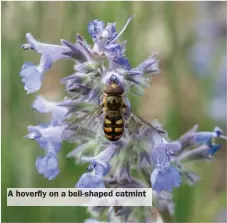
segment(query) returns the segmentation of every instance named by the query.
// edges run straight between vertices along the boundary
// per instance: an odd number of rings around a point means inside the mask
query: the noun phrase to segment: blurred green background
[[[75,165],[74,160],[65,157],[68,152],[73,149],[73,145],[64,145],[59,155],[60,164],[60,173],[56,179],[49,181],[37,173],[35,166],[35,160],[38,155],[43,155],[43,152],[35,142],[24,139],[27,132],[27,126],[48,122],[49,117],[37,113],[31,109],[31,105],[37,94],[26,95],[19,74],[22,64],[27,61],[38,63],[40,56],[36,53],[20,49],[20,44],[26,43],[25,32],[31,32],[37,40],[48,43],[60,44],[61,37],[74,43],[77,31],[91,42],[87,32],[87,25],[90,20],[97,19],[112,22],[117,21],[117,31],[121,29],[129,16],[135,13],[135,17],[120,40],[127,40],[127,47],[126,54],[133,68],[155,51],[159,53],[161,73],[152,79],[151,88],[147,89],[143,97],[131,97],[134,108],[147,120],[158,119],[168,131],[171,138],[176,139],[195,124],[199,124],[201,130],[212,130],[218,124],[226,132],[225,126],[226,120],[226,67],[222,67],[226,52],[226,2],[1,2],[2,37],[2,135],[2,222],[82,222],[89,216],[85,208],[73,207],[6,207],[6,189],[16,187],[26,188],[30,187],[49,188],[60,187],[64,188],[74,187],[79,177],[85,170],[86,166]],[[208,222],[225,221],[221,215],[226,214],[226,145],[223,141],[223,149],[217,153],[215,162],[192,163],[189,167],[200,175],[202,179],[198,184],[192,187],[184,185],[178,190],[174,191],[176,206],[176,214],[173,221],[178,222]],[[58,61],[47,73],[41,90],[38,94],[44,95],[50,100],[61,100],[65,94],[63,85],[58,82],[61,78],[73,73],[73,61]],[[215,105],[214,100],[218,101]]]

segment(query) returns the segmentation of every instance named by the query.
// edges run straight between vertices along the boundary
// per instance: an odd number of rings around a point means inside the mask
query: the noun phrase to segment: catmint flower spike
[[[123,33],[126,29],[131,20],[135,15],[133,15],[129,17],[126,23],[122,29],[119,33],[109,44],[110,44],[116,41]]]

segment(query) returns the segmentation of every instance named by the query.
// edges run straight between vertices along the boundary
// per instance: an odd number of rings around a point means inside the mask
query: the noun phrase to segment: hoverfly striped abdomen
[[[111,141],[116,141],[120,139],[122,135],[124,126],[122,116],[119,114],[115,116],[111,116],[107,114],[104,120],[103,129],[104,127],[104,132],[107,138]]]

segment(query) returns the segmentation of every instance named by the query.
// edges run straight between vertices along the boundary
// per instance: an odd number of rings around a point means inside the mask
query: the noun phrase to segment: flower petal
[[[52,153],[48,153],[45,157],[38,157],[36,161],[36,166],[37,170],[40,174],[44,175],[44,177],[49,179],[50,180],[54,179],[59,173],[57,157],[56,158],[56,154]]]
[[[43,73],[50,69],[50,68],[55,61],[61,59],[67,58],[71,58],[68,54],[73,51],[68,47],[57,45],[48,44],[39,42],[36,40],[34,38],[30,33],[27,33],[26,36],[28,43],[22,45],[23,50],[24,49],[30,49],[35,51],[40,54],[42,54],[40,62],[40,64],[36,66],[32,63],[28,63],[24,64],[21,70],[20,74],[22,78],[22,81],[25,85],[25,90],[26,90],[28,94],[39,90],[40,89],[43,77]]]
[[[212,132],[198,132],[198,134],[197,132],[193,138],[193,142],[197,144],[207,144],[211,139],[216,137],[216,133]]]
[[[75,186],[77,188],[105,188],[105,185],[103,180],[95,175],[90,173],[84,173],[80,178],[79,180]]]
[[[170,163],[171,154],[172,155],[174,155],[174,152],[180,149],[181,147],[181,145],[177,142],[169,142],[171,143],[166,143],[155,146],[153,150],[152,151],[151,157],[153,164],[154,162],[155,167],[158,167],[162,169],[166,168]]]
[[[130,70],[130,65],[128,59],[124,57],[115,57],[114,60],[114,62],[122,66],[124,69],[129,70]]]
[[[108,33],[108,41],[111,41],[112,40],[118,35],[116,31],[116,23],[108,23],[105,29]]]
[[[68,109],[65,107],[56,105],[59,103],[55,102],[51,102],[47,100],[42,96],[37,96],[32,106],[33,106],[33,110],[34,109],[41,113],[47,113],[52,112],[52,124],[57,124],[62,123],[62,122],[66,117],[67,112],[68,114]]]
[[[28,127],[29,134],[26,137],[26,138],[36,140],[40,147],[44,149],[51,146],[55,152],[59,152],[60,150],[62,138],[61,137],[62,131],[67,127],[65,126],[54,126],[46,124],[45,125],[29,126]]]
[[[160,73],[159,72],[159,60],[157,58],[157,53],[153,53],[155,54],[152,54],[149,58],[144,61],[134,69],[141,71],[146,74]]]
[[[45,54],[49,56],[52,62],[56,62],[55,61],[60,59],[69,58],[68,56],[64,56],[63,53],[65,53],[71,51],[69,47],[51,44],[42,43],[34,39],[34,37],[29,33],[27,33],[26,36],[28,42],[32,48],[34,50],[38,53],[41,54]]]
[[[87,48],[84,47],[86,46],[82,46],[79,44],[78,43],[74,44],[71,43],[66,40],[62,39],[61,42],[61,43],[72,50],[65,52],[62,53],[62,54],[71,58],[74,59],[80,63],[82,63],[88,60],[89,58],[90,60],[90,53]]]
[[[101,33],[104,29],[105,27],[105,23],[102,21],[98,20],[94,20],[90,22],[89,21],[88,28],[88,32],[91,36],[93,38],[97,35]]]
[[[172,166],[170,166],[170,167],[162,171],[160,169],[157,174],[156,170],[157,172],[157,169],[154,170],[151,175],[151,179],[152,186],[153,190],[157,191],[157,193],[160,193],[162,191],[167,191],[171,192],[174,187],[179,187],[181,183],[181,180],[180,175],[176,168]],[[153,172],[156,176],[154,177],[153,175],[152,177]]]
[[[34,64],[30,63],[25,63],[22,67],[20,73],[21,78],[22,76],[22,81],[24,84],[24,88],[27,92],[27,94],[29,94],[38,91],[41,87],[42,82],[43,78],[43,75]]]
[[[107,167],[111,159],[117,151],[117,148],[113,145],[108,146],[105,150],[104,150],[100,153],[94,157],[85,157],[85,156],[81,158],[82,161],[89,162],[94,162],[98,163],[103,166],[106,167]]]

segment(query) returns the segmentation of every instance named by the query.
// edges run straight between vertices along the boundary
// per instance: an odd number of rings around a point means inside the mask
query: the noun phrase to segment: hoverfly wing
[[[160,131],[151,124],[145,120],[137,114],[131,110],[129,110],[130,116],[127,127],[128,127],[129,136],[130,135],[137,134],[141,137],[148,137],[150,141],[151,140],[152,140],[154,144],[158,145],[163,143],[163,139],[162,138],[161,133],[163,133],[160,129]],[[129,109],[128,107],[127,109]]]
[[[97,120],[97,116],[98,116],[101,114],[102,110],[102,105],[100,105],[100,106],[94,109],[90,112],[82,116],[69,125],[62,133],[62,139],[68,140],[76,138],[78,136],[95,136],[96,133],[93,130],[97,129],[98,125],[99,124],[100,124],[99,120]]]

